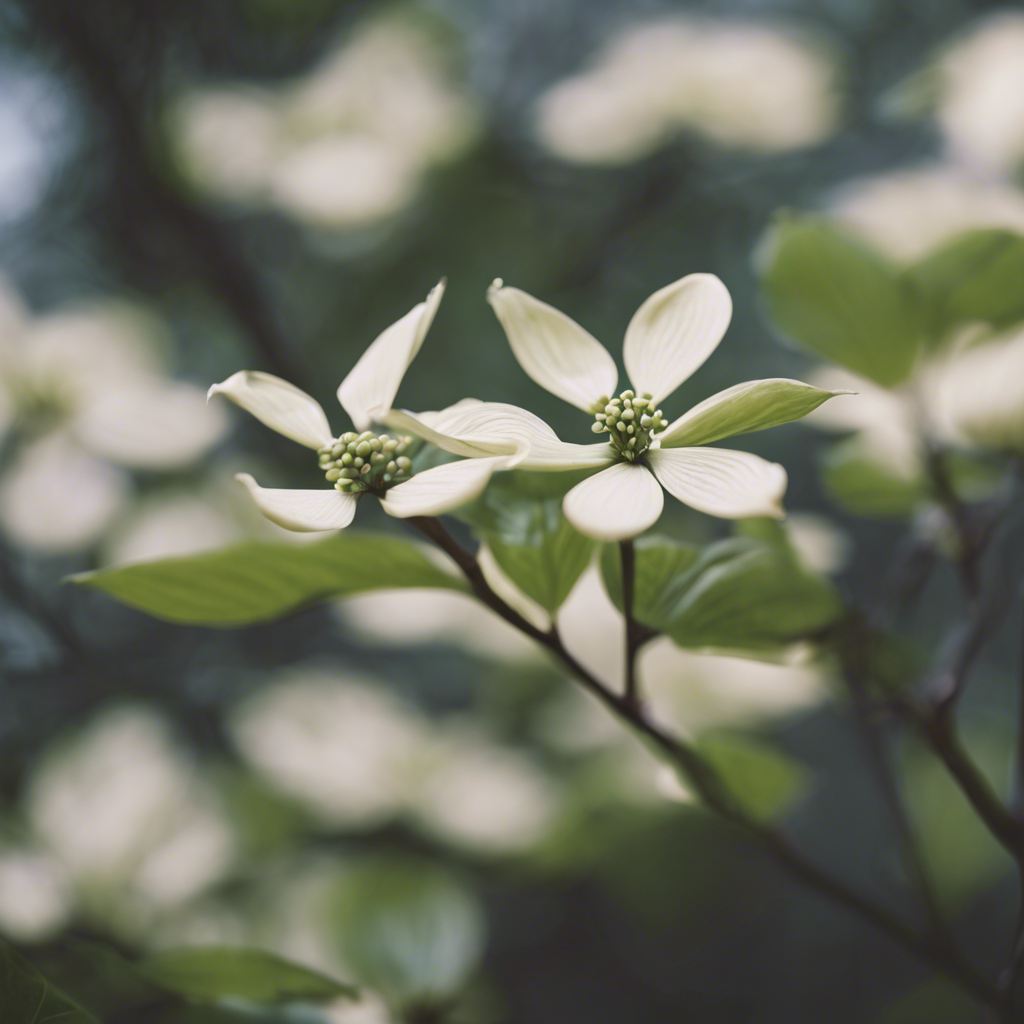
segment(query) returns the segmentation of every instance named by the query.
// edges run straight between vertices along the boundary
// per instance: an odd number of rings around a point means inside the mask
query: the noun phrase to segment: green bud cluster
[[[591,429],[595,434],[609,433],[609,442],[626,461],[634,461],[649,448],[654,434],[668,425],[660,409],[655,409],[651,394],[638,396],[631,390],[626,390],[618,398],[598,400],[592,408],[595,420]]]
[[[411,472],[411,460],[404,454],[413,441],[412,437],[393,438],[386,434],[376,435],[369,431],[363,433],[347,432],[318,451],[320,468],[325,472],[326,478],[337,490],[348,493],[383,489],[388,485],[408,478]]]

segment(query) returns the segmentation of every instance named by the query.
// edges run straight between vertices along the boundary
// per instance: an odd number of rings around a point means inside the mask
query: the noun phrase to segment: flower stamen
[[[591,408],[595,420],[591,428],[594,433],[609,433],[609,443],[625,461],[635,461],[650,448],[655,433],[663,429],[667,424],[660,409],[655,409],[652,396],[648,394],[638,396],[631,390],[626,390],[617,398],[609,399],[602,397]]]
[[[411,476],[411,460],[405,453],[414,440],[411,436],[393,438],[386,434],[376,435],[369,430],[362,433],[348,432],[335,439],[331,445],[318,449],[319,464],[329,482],[339,491],[354,494],[369,490],[380,491]]]

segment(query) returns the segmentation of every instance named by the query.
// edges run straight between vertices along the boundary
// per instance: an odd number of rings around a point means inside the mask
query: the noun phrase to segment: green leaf
[[[933,341],[938,343],[953,327],[982,320],[997,329],[1006,328],[1024,319],[1024,237],[1007,230],[980,230],[966,233],[941,247],[907,270],[906,279],[920,294]]]
[[[971,1024],[984,1019],[986,1015],[980,1005],[958,985],[943,979],[935,979],[922,985],[890,1005],[877,1017],[876,1024]]]
[[[793,343],[889,388],[906,380],[915,366],[922,334],[915,292],[901,278],[896,268],[883,257],[820,219],[805,217],[785,220],[776,226],[761,253],[762,289],[768,312],[779,334]]]
[[[137,972],[149,982],[196,1002],[212,1003],[233,999],[265,1005],[275,1005],[295,1001],[324,1001],[341,997],[357,998],[358,993],[353,987],[260,950],[222,947],[201,947],[166,951],[146,958],[137,965]]]
[[[958,913],[983,892],[992,888],[1012,870],[1012,860],[980,821],[947,771],[922,749],[915,747],[905,751],[902,764],[907,803],[923,848],[925,862],[943,903],[952,913]],[[1013,740],[1012,731],[996,722],[996,728],[971,728],[964,738],[965,745],[997,794],[1003,798],[1011,772]]]
[[[552,614],[560,607],[591,560],[596,546],[593,541],[579,533],[565,520],[561,510],[562,497],[571,485],[570,474],[504,474],[495,479],[475,505],[466,510],[465,518],[472,522],[482,540],[486,542],[499,566],[524,593]],[[551,476],[562,478],[550,483]]]
[[[707,444],[726,437],[762,430],[801,419],[830,398],[842,393],[820,389],[798,381],[779,378],[746,382],[727,389],[694,407],[670,430],[659,437],[663,449]]]
[[[474,896],[450,874],[426,863],[405,859],[375,860],[360,867],[340,885],[336,910],[343,955],[361,981],[386,994],[405,1000],[440,1000],[458,993],[478,964],[484,945],[484,916]]]
[[[0,1019],[5,1024],[99,1024],[98,1019],[49,982],[42,974],[14,949],[0,942]]]
[[[699,751],[717,770],[730,791],[749,814],[760,820],[767,821],[775,818],[806,792],[809,778],[808,770],[783,752],[765,742],[746,736],[734,734],[712,734],[700,738],[694,743]]]
[[[912,515],[920,501],[927,496],[927,484],[923,475],[910,479],[895,472],[865,451],[859,439],[855,436],[828,447],[822,459],[822,478],[825,488],[840,505],[855,515],[876,518],[906,518]]]
[[[801,568],[787,548],[749,538],[735,538],[710,545],[702,550],[662,538],[648,537],[636,541],[635,614],[639,621],[670,636],[681,647],[738,651],[767,652],[819,632],[842,615],[842,604],[832,584],[826,579]],[[621,567],[616,548],[607,546],[602,555],[601,565],[607,589],[613,601],[622,608]]]
[[[679,602],[692,582],[689,571],[700,557],[701,551],[699,547],[652,534],[639,537],[634,541],[635,561],[633,609],[635,618],[656,629],[661,629],[671,620]],[[606,588],[612,600],[619,609],[623,610],[623,600],[620,551],[617,545],[606,545],[601,554],[601,568]]]
[[[243,544],[208,554],[164,560],[76,575],[73,581],[105,592],[156,617],[174,622],[226,627],[246,625],[273,619],[326,599],[379,589],[417,587],[465,590],[465,583],[434,565],[418,547],[400,539],[374,534],[349,532],[309,545],[260,542]]]

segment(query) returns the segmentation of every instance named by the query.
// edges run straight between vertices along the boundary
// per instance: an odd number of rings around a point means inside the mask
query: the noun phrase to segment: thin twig
[[[984,549],[969,506],[963,502],[957,494],[950,476],[945,452],[933,445],[929,445],[926,464],[936,497],[945,510],[957,537],[957,564],[964,592],[969,596],[975,596],[980,592],[979,561]]]
[[[633,613],[635,581],[635,550],[632,540],[625,540],[620,542],[623,606],[625,625],[625,678],[624,697],[630,704],[635,705],[639,702],[638,682],[636,672],[636,657],[641,641]]]
[[[1001,993],[969,963],[945,944],[923,936],[885,908],[810,861],[781,831],[750,816],[742,809],[710,763],[684,741],[665,732],[636,706],[598,680],[565,649],[556,629],[544,632],[528,622],[491,590],[474,556],[454,540],[438,520],[426,517],[412,517],[406,521],[452,557],[463,572],[475,594],[491,609],[552,652],[584,688],[680,769],[707,808],[745,831],[798,881],[817,894],[850,911],[962,986],[984,1004],[996,1010],[1010,1023]]]
[[[862,629],[848,626],[840,643],[843,674],[850,696],[853,720],[869,766],[874,776],[895,840],[899,858],[907,878],[916,893],[935,941],[952,949],[954,941],[940,908],[918,839],[905,807],[884,740],[873,719],[866,682],[868,668],[865,657],[867,639]]]

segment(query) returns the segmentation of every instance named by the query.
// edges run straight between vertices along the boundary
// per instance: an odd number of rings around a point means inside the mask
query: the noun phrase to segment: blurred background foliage
[[[273,486],[313,483],[312,464],[254,421],[202,403],[202,390],[243,366],[284,375],[334,410],[333,391],[366,345],[446,276],[448,295],[398,398],[408,409],[440,409],[468,395],[530,407],[570,440],[590,440],[563,406],[521,373],[483,296],[497,275],[569,313],[615,352],[630,315],[652,291],[694,270],[726,281],[737,309],[724,344],[675,397],[669,416],[739,380],[775,376],[809,379],[823,364],[772,336],[756,281],[783,211],[815,211],[904,266],[969,228],[1024,230],[1024,17],[978,0],[556,0],[436,0],[402,4],[308,0],[1,0],[0,25],[0,455],[0,931],[26,955],[5,954],[6,999],[40,992],[44,975],[103,1022],[253,1019],[379,1024],[397,1007],[415,1021],[969,1021],[979,1011],[862,925],[799,891],[732,830],[696,809],[682,785],[521,639],[456,591],[369,594],[234,632],[163,624],[60,581],[70,572],[283,534],[257,519],[230,478],[243,465]],[[782,815],[815,856],[903,910],[878,799],[826,667],[681,652],[667,644],[646,651],[653,705],[700,741],[763,816]],[[835,574],[843,593],[868,603],[923,492],[898,400],[879,387],[867,412],[819,424],[845,433],[838,444],[799,424],[744,438],[744,446],[789,469],[787,537],[807,568]],[[999,959],[1013,929],[1008,863],[932,764],[909,742],[900,759],[943,900],[978,961]],[[965,709],[970,737],[995,779],[1006,775],[1018,638],[1006,627],[982,656]],[[906,678],[946,633],[956,574],[940,565],[891,658],[894,678]],[[221,964],[213,998],[198,966],[159,951],[193,943],[244,946],[288,959]],[[724,537],[725,526],[672,503],[658,531],[694,544]],[[560,617],[615,622],[615,612],[589,569]],[[360,528],[397,530],[374,506]],[[984,464],[963,472],[990,494]],[[336,980],[363,986],[357,1001]]]

